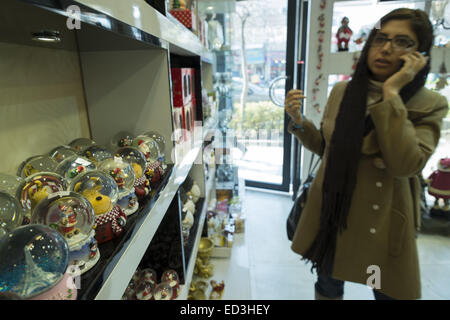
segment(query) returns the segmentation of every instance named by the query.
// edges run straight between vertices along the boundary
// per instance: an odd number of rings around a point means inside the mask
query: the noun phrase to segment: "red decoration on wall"
[[[318,36],[318,45],[317,52],[318,62],[316,66],[317,71],[322,69],[323,54],[324,55],[322,48],[322,44],[324,40],[325,28],[325,23],[326,21],[324,13],[321,13],[318,18],[319,27]],[[317,101],[317,96],[316,94],[319,90],[320,81],[324,74],[320,74],[315,80],[314,83],[315,87],[312,89],[313,95],[313,101]],[[320,8],[323,12],[326,6],[326,0],[321,0]],[[319,114],[321,113],[320,106],[317,102],[313,107]]]

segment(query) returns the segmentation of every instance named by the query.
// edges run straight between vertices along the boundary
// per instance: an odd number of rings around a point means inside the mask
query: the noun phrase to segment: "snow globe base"
[[[95,232],[93,229],[88,238],[82,239],[81,238],[79,242],[75,237],[72,241],[69,241],[69,247],[70,251],[69,256],[69,262],[71,271],[73,275],[82,274],[89,270],[99,261],[100,255],[98,248],[97,242],[95,238]]]

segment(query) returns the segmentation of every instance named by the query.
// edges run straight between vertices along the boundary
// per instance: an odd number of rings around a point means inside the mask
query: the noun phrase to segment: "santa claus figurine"
[[[429,184],[428,191],[429,194],[435,197],[435,202],[433,207],[430,211],[430,215],[436,217],[440,217],[450,219],[450,208],[449,204],[450,194],[450,158],[443,158],[439,160],[438,169],[431,174],[426,181]],[[443,199],[444,205],[442,208],[439,203],[439,199]]]
[[[348,27],[349,19],[345,16],[341,21],[341,25],[338,30],[336,34],[337,39],[338,51],[349,51],[348,44],[353,33],[353,31]]]

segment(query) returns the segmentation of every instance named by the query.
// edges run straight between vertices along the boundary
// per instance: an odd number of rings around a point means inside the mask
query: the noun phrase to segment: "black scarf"
[[[356,184],[356,177],[363,139],[373,125],[370,115],[366,118],[367,103],[354,104],[350,92],[359,92],[361,101],[367,101],[368,81],[350,81],[346,88],[335,123],[335,128],[331,140],[325,169],[322,196],[322,204],[319,230],[312,244],[302,258],[313,262],[312,269],[317,269],[317,274],[332,274],[333,265],[336,246],[337,234],[347,228],[347,218],[352,198],[353,191]]]

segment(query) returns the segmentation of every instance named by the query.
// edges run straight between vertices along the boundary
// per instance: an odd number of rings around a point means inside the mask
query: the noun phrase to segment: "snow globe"
[[[3,173],[0,173],[0,191],[6,192],[7,193],[13,196],[15,196],[16,191],[18,187],[24,180],[23,178]]]
[[[144,171],[146,167],[146,161],[145,157],[141,151],[136,148],[132,147],[124,147],[117,150],[115,154],[120,157],[125,161],[131,164],[135,175],[135,180],[134,185],[135,193],[139,200],[143,199],[147,195],[149,194],[149,183]]]
[[[147,163],[153,163],[157,161],[161,156],[161,152],[159,147],[156,141],[152,138],[146,135],[138,135],[133,141],[133,142],[132,146],[139,149],[144,155],[146,159]]]
[[[34,156],[29,158],[22,163],[19,167],[18,173],[17,175],[23,178],[25,178],[37,173],[42,172],[53,172],[58,164],[55,160],[46,155],[40,155]]]
[[[52,159],[59,163],[60,163],[65,159],[69,157],[77,155],[76,151],[72,148],[68,146],[62,145],[51,150],[48,154]]]
[[[91,204],[95,213],[95,226],[96,233],[95,238],[99,244],[109,241],[121,234],[126,223],[126,215],[117,204],[119,193],[118,186],[112,177],[100,170],[94,170],[77,176],[70,184],[69,190],[79,193],[85,197]]]
[[[67,243],[63,236],[56,231],[47,226],[41,225],[29,225],[16,228],[0,239],[0,292],[9,292],[17,295],[24,299],[41,300],[75,300],[77,293],[72,277],[67,271],[69,259],[69,248]]]
[[[62,191],[51,194],[40,202],[33,210],[31,219],[31,223],[46,225],[57,231],[64,237],[68,244],[69,248],[69,264],[78,268],[81,274],[91,269],[98,261],[100,256],[95,238],[94,222],[95,218],[94,209],[88,200],[84,197],[77,193],[69,191]]]
[[[139,206],[138,200],[135,193],[134,186],[135,180],[135,176],[133,168],[131,164],[125,161],[120,157],[114,157],[103,161],[98,164],[98,169],[108,174],[113,178],[116,183],[118,187],[119,193],[118,200],[118,204],[124,213],[128,216],[134,213],[138,210]]]
[[[154,292],[156,285],[150,281],[142,280],[136,285],[135,292],[136,301],[137,300],[154,300]]]
[[[170,286],[168,282],[162,282],[156,286],[154,290],[154,299],[157,300],[172,300],[174,295],[173,294],[173,290],[171,286]]]
[[[155,131],[148,131],[143,134],[143,136],[147,136],[154,140],[157,144],[158,145],[161,156],[159,159],[156,159],[162,163],[164,163],[165,159],[165,149],[166,141],[164,137],[162,135]]]
[[[140,281],[144,281],[151,282],[156,288],[157,282],[157,274],[155,270],[151,268],[144,268],[146,269],[142,269],[140,273]]]
[[[133,134],[127,131],[120,131],[111,138],[110,143],[110,148],[113,152],[114,151],[118,148],[127,147],[131,146],[133,142]]]
[[[168,270],[164,271],[161,278],[161,282],[167,282],[172,289],[173,293],[173,295],[172,299],[174,299],[179,296],[180,290],[180,282],[179,277],[176,271],[174,270]]]
[[[69,184],[75,177],[82,173],[88,172],[96,169],[96,165],[93,162],[86,158],[78,155],[73,156],[69,157],[64,160],[56,167],[55,172],[59,174],[64,177]]]
[[[146,167],[145,174],[149,181],[150,185],[158,183],[164,173],[162,166],[162,163],[157,159],[161,159],[162,154],[161,153],[157,142],[148,136],[144,135],[140,135],[135,138],[133,142],[133,146],[139,149],[144,155],[146,159]]]
[[[39,202],[50,194],[60,191],[66,190],[66,183],[62,176],[53,172],[41,172],[28,177],[17,188],[15,197],[18,199],[21,205],[26,212],[26,221],[31,217],[31,213],[34,208]]]
[[[21,225],[23,221],[23,215],[24,211],[23,211],[21,206],[17,199],[5,192],[0,191],[0,237],[13,230]]]
[[[83,154],[84,151],[91,146],[96,145],[95,141],[92,140],[88,138],[77,138],[69,143],[69,146],[75,150],[78,154]]]
[[[113,155],[110,151],[103,147],[96,145],[95,145],[88,148],[84,151],[83,156],[87,158],[91,161],[96,165],[102,161],[113,157]]]

